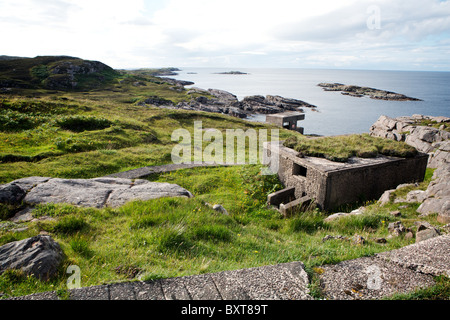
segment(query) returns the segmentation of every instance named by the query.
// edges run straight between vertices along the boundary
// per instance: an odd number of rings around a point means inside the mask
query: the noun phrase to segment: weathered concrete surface
[[[324,273],[320,277],[323,290],[327,299],[336,300],[377,299],[397,293],[406,293],[412,291],[418,287],[425,287],[432,286],[434,283],[432,276],[418,273],[393,263],[372,257],[368,258],[360,258],[339,263],[340,264],[323,266]]]
[[[409,269],[415,270],[419,272],[434,275],[446,275],[450,277],[450,235],[444,235],[423,241],[395,250],[377,254],[378,258],[396,263]]]
[[[319,276],[325,296],[329,299],[345,300],[364,299],[377,299],[397,293],[407,293],[413,291],[417,288],[424,288],[434,285],[433,276],[444,274],[450,275],[450,236],[446,235],[424,241],[395,250],[378,254],[373,257],[356,259],[342,262],[338,264],[323,266],[323,273]]]
[[[3,193],[5,197],[11,193],[12,187],[15,194],[17,194],[16,189],[24,191],[21,199],[25,204],[32,205],[44,203],[66,203],[86,207],[94,207],[98,208],[107,207],[117,207],[122,205],[129,201],[136,200],[146,200],[164,197],[192,197],[192,194],[187,190],[175,184],[151,182],[146,180],[139,179],[135,180],[118,178],[70,179],[31,177],[32,178],[21,179],[13,181],[8,184],[1,186]]]
[[[165,279],[159,279],[154,281],[121,283],[88,287],[70,290],[70,295],[69,299],[74,300],[254,300],[281,299],[310,300],[308,285],[308,277],[301,262],[292,262],[277,265],[207,274]],[[53,293],[41,293],[12,299],[16,300],[54,300],[59,298]]]
[[[139,281],[96,286],[70,290],[69,299],[74,300],[271,300],[310,300],[308,277],[301,262],[292,262],[277,265],[207,274],[157,280],[144,282]],[[397,293],[407,293],[419,288],[429,287],[434,284],[433,276],[445,274],[450,276],[450,234],[431,239],[396,250],[378,254],[372,257],[365,257],[342,262],[335,265],[323,265],[320,277],[323,292],[327,299],[347,300],[360,299],[379,299]],[[15,300],[55,300],[59,298],[52,292],[45,292],[22,297],[11,298]]]

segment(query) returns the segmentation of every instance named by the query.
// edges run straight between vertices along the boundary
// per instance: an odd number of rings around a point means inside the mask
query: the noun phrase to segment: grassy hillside
[[[402,236],[389,239],[386,244],[376,243],[375,238],[388,236],[387,224],[398,219],[408,228],[420,219],[416,211],[419,204],[390,203],[384,207],[367,202],[367,214],[349,217],[328,223],[324,222],[327,213],[312,209],[307,212],[298,212],[286,219],[275,210],[266,206],[266,195],[282,187],[277,177],[261,175],[259,165],[190,169],[150,176],[148,180],[178,184],[194,193],[193,199],[162,199],[132,202],[120,208],[92,209],[66,205],[39,205],[33,213],[34,218],[47,217],[52,218],[16,224],[8,220],[18,209],[0,205],[0,245],[47,232],[61,245],[66,257],[57,277],[48,282],[40,281],[16,271],[8,271],[0,275],[0,298],[56,290],[62,297],[66,297],[67,266],[75,264],[81,268],[81,285],[88,286],[127,280],[148,279],[197,274],[295,261],[303,261],[313,282],[311,289],[314,296],[321,297],[320,288],[314,280],[322,264],[334,263],[404,246],[415,241]],[[9,60],[9,69],[0,60],[0,79],[7,90],[0,91],[0,184],[28,176],[46,176],[66,178],[92,178],[139,167],[172,163],[170,152],[176,143],[170,140],[173,130],[183,128],[192,133],[194,121],[202,121],[203,128],[230,129],[267,129],[271,126],[213,113],[183,111],[138,105],[144,99],[155,96],[177,103],[197,96],[155,77],[153,71],[148,69],[131,72],[106,69],[107,75],[87,74],[88,78],[76,80],[83,85],[77,88],[46,88],[47,71],[59,64],[79,60],[68,57],[40,57],[32,59]],[[355,245],[350,241],[333,240],[322,242],[324,235],[342,235],[350,239],[356,232],[367,240],[365,245]],[[230,216],[221,215],[205,203],[224,205]],[[281,140],[294,136],[303,139],[298,133],[280,129]],[[402,206],[402,218],[395,218],[388,213]],[[437,226],[436,217],[432,215],[424,219]],[[426,188],[433,171],[428,171],[427,180],[419,188]],[[17,86],[5,86],[9,80]],[[449,287],[446,281],[442,291]]]
[[[103,63],[95,61],[89,61],[77,58],[65,56],[40,56],[33,58],[8,59],[0,60],[0,87],[39,89],[40,88],[67,90],[71,89],[84,90],[103,86],[103,85],[112,81],[119,76],[119,73]]]

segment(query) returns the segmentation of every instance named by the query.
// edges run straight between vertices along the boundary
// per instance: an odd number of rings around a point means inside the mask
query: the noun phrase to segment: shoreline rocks
[[[172,101],[167,100],[156,97],[151,97],[137,104],[142,106],[151,105],[163,108],[220,113],[244,119],[253,114],[270,114],[279,113],[287,111],[295,111],[304,112],[303,108],[309,108],[313,111],[317,111],[317,107],[301,100],[291,98],[287,98],[276,95],[266,95],[268,96],[257,95],[244,97],[241,101],[233,94],[224,90],[214,89],[205,90],[200,88],[193,87],[186,92],[189,94],[204,94],[188,101],[182,101],[175,105]],[[194,82],[178,80],[167,78],[160,78],[163,80],[175,86],[176,90],[184,89],[184,85],[190,85]]]
[[[226,72],[219,72],[214,74],[230,75],[245,75],[249,74],[244,72],[238,71],[230,71]]]
[[[324,91],[341,91],[341,94],[356,97],[362,97],[367,96],[373,99],[383,100],[400,101],[421,101],[421,99],[414,98],[406,96],[405,95],[389,91],[366,87],[362,87],[353,85],[346,85],[338,83],[319,83],[318,86],[323,88]]]

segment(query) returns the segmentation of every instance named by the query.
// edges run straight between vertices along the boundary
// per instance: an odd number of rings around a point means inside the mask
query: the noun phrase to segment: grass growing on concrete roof
[[[351,157],[372,158],[382,155],[398,157],[412,157],[417,154],[417,150],[403,142],[399,142],[387,139],[372,137],[367,134],[354,134],[352,135],[312,138],[297,136],[291,136],[285,141],[284,146],[291,148],[306,156],[322,157],[332,161],[345,162]]]

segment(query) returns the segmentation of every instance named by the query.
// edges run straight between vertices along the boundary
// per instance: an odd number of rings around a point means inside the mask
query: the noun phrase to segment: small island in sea
[[[235,75],[244,75],[249,74],[244,72],[238,71],[229,71],[227,72],[220,72],[215,74],[220,74]]]
[[[319,83],[318,86],[323,88],[323,90],[328,91],[341,91],[341,94],[356,97],[360,97],[367,96],[373,99],[385,100],[402,101],[423,101],[419,99],[406,96],[402,94],[368,87],[363,87],[352,85],[346,85],[338,83]]]

